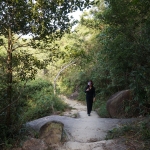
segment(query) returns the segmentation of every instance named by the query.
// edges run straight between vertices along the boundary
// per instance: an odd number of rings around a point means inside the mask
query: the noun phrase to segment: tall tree
[[[149,33],[150,29],[149,25],[150,19],[149,15],[150,13],[150,3],[148,0],[144,1],[132,0],[105,0],[107,3],[105,11],[99,16],[100,20],[106,24],[106,27],[100,35],[99,38],[103,46],[102,53],[104,57],[104,62],[106,63],[109,70],[109,75],[111,80],[110,85],[117,87],[118,90],[126,89],[128,88],[133,90],[135,103],[136,103],[138,108],[139,112],[143,113],[148,112],[146,108],[148,108],[150,88],[149,87],[149,82],[148,78],[150,65],[149,60],[150,51],[149,50],[149,44],[150,38]]]
[[[0,43],[5,49],[7,53],[7,59],[6,61],[7,65],[6,69],[7,75],[7,100],[8,104],[6,121],[8,125],[11,124],[11,114],[12,94],[13,72],[13,54],[17,49],[27,47],[29,46],[33,48],[38,48],[43,49],[49,47],[49,43],[50,43],[56,38],[62,36],[64,32],[68,30],[70,26],[69,18],[68,14],[78,9],[82,9],[81,10],[89,5],[89,0],[84,1],[76,0],[56,0],[58,1],[40,0],[0,0],[0,35],[7,39],[7,43],[0,37]],[[24,40],[24,44],[18,44],[18,40],[24,35],[30,35],[32,38],[29,40]],[[42,45],[41,43],[42,40]]]
[[[149,112],[150,96],[150,89],[149,85],[150,81],[148,78],[150,74],[150,62],[149,64],[150,46],[149,44],[150,40],[150,25],[149,27],[150,19],[150,1],[146,0],[145,1],[131,0],[97,0],[97,6],[88,17],[86,16],[82,18],[82,24],[90,28],[97,30],[96,40],[96,47],[93,46],[93,51],[96,50],[97,54],[95,58],[96,62],[95,66],[91,70],[92,74],[89,76],[94,79],[97,89],[102,100],[107,98],[112,94],[118,91],[126,89],[132,89],[134,96],[133,104],[134,105],[130,104],[130,110],[142,113],[143,114]],[[87,64],[91,67],[91,62]],[[84,69],[84,79],[86,72]],[[137,107],[131,107],[135,105]],[[90,41],[87,42],[90,43]]]

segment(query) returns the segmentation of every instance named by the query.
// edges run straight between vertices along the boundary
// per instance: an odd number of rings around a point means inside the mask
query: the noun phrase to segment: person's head
[[[89,86],[93,86],[93,84],[92,80],[89,80],[88,83]]]

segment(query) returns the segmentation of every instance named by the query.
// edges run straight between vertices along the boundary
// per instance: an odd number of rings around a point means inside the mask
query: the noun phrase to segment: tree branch
[[[23,44],[17,47],[12,49],[12,51],[13,51],[21,47],[27,47],[28,45],[27,44],[29,43],[24,43],[26,44]]]
[[[56,76],[54,80],[54,95],[56,92],[56,82],[59,76],[63,70],[64,70],[76,62],[77,61],[70,61],[68,64],[61,66],[61,69]]]
[[[13,45],[17,40],[19,40],[21,38],[22,34],[14,41]]]

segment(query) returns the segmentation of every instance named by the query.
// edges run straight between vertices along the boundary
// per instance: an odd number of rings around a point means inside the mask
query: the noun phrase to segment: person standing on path
[[[87,113],[89,117],[90,115],[90,114],[92,110],[93,101],[95,101],[95,86],[94,88],[92,80],[89,80],[87,87],[85,89],[86,97],[87,109]]]

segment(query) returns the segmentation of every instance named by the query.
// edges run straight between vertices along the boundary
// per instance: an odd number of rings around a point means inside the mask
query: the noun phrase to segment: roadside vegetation
[[[80,24],[72,34],[67,36],[62,39],[60,43],[65,45],[65,47],[71,60],[76,60],[74,64],[69,68],[62,73],[58,83],[63,89],[60,90],[64,93],[70,94],[77,91],[79,93],[78,100],[85,101],[85,96],[84,89],[89,79],[92,79],[96,88],[96,97],[97,101],[95,104],[95,109],[101,108],[99,113],[102,115],[107,116],[107,113],[105,109],[106,103],[110,96],[119,91],[130,89],[133,94],[133,98],[132,102],[125,104],[127,114],[135,114],[135,112],[137,116],[148,116],[150,113],[150,104],[149,93],[150,95],[149,78],[150,73],[149,69],[150,64],[149,59],[150,50],[149,43],[150,39],[149,34],[150,29],[148,24],[150,20],[149,16],[149,12],[146,8],[150,5],[150,1],[135,1],[137,0],[128,1],[120,0],[122,1],[105,0],[101,0],[96,3],[95,7],[89,12],[85,12],[81,18]]]
[[[34,80],[27,83],[25,87],[23,87],[23,82],[21,85],[17,85],[17,89],[19,87],[19,93],[15,91],[18,91],[15,87],[14,88],[14,98],[16,98],[17,99],[19,94],[20,94],[19,99],[16,103],[12,105],[12,126],[7,127],[5,124],[5,113],[1,114],[0,119],[1,122],[0,127],[1,132],[0,137],[1,148],[7,149],[11,148],[20,144],[21,140],[23,140],[29,134],[26,129],[25,124],[26,122],[31,121],[36,119],[54,114],[58,114],[61,115],[68,107],[56,94],[55,96],[53,90],[53,86],[48,80],[44,80],[40,78],[35,80]]]
[[[95,3],[92,3],[90,11],[84,12],[76,28],[71,33],[70,28],[76,21],[70,22],[68,14],[78,9],[82,10],[90,6],[89,0],[82,2],[77,0],[63,2],[58,0],[56,3],[48,0],[42,1],[38,0],[34,4],[32,0],[27,1],[21,0],[6,1],[2,0],[0,4],[1,19],[0,22],[0,131],[0,148],[12,148],[14,142],[25,130],[23,124],[28,121],[41,117],[55,113],[61,114],[67,107],[59,98],[59,94],[63,94],[69,96],[74,92],[78,93],[78,100],[84,102],[85,98],[84,89],[89,79],[93,80],[96,91],[96,101],[94,104],[94,108],[101,117],[109,117],[106,108],[107,101],[111,95],[119,91],[129,89],[133,92],[133,98],[132,102],[126,104],[126,114],[133,114],[136,112],[136,116],[149,117],[150,115],[150,43],[150,0],[141,1],[135,0],[95,0]],[[135,124],[136,128],[133,132],[138,135],[139,139],[143,138],[143,134],[148,137],[145,141],[149,138],[149,132],[141,126],[146,122],[141,121],[139,125]],[[139,129],[138,133],[136,129]]]
[[[70,18],[69,14],[79,9],[82,10],[90,6],[90,2],[86,0],[84,2],[75,0],[71,1],[56,1],[56,2],[47,0],[43,1],[39,0],[34,1],[32,0],[0,0],[0,5],[0,78],[0,149],[12,149],[14,145],[20,139],[19,135],[23,134],[24,129],[24,125],[27,121],[55,113],[61,112],[65,110],[66,106],[58,97],[57,89],[54,88],[54,79],[57,74],[56,74],[55,70],[53,76],[48,76],[44,75],[49,71],[52,72],[52,70],[46,68],[50,65],[60,59],[65,59],[65,53],[59,50],[59,45],[54,42],[61,40],[60,39],[65,33],[69,33],[71,28],[75,21],[70,22]]]
[[[132,123],[124,125],[118,128],[114,128],[114,129],[109,131],[106,137],[106,140],[113,139],[121,138],[125,140],[127,145],[132,145],[130,146],[137,150],[149,150],[150,144],[150,119],[149,117],[147,118],[141,119],[140,121],[136,121]]]

